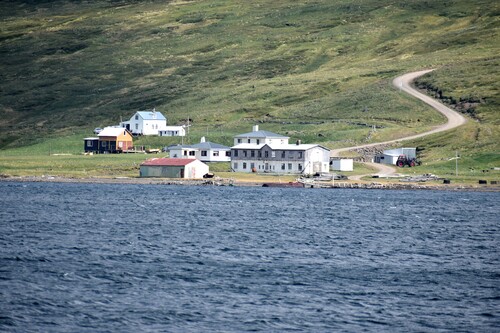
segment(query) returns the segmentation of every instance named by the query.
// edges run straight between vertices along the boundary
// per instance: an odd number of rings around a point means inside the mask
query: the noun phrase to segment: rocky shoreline
[[[159,185],[205,186],[230,186],[253,187],[262,187],[263,182],[243,181],[234,179],[220,178],[192,180],[145,178],[134,178],[124,177],[102,178],[93,177],[87,178],[73,178],[54,176],[36,176],[14,177],[2,175],[0,181],[7,182],[47,182],[70,183],[120,184]],[[495,192],[500,192],[500,185],[478,185],[478,186],[459,184],[434,184],[412,183],[386,182],[387,183],[375,182],[354,182],[344,181],[336,183],[311,181],[312,182],[304,182],[304,188],[359,189],[410,190],[434,190],[457,191],[472,191]]]

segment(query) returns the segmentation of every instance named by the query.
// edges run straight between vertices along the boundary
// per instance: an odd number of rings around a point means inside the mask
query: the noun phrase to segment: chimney
[[[296,145],[300,145],[301,144],[301,140],[297,140],[296,143]]]
[[[259,126],[258,125],[254,125],[253,128],[253,132],[255,132],[259,131]]]
[[[201,136],[200,143],[202,143],[206,142],[204,135],[202,138]]]

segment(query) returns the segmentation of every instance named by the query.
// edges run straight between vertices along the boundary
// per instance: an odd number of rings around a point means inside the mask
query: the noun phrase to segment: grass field
[[[444,120],[439,114],[391,86],[392,78],[402,73],[428,68],[437,70],[417,80],[417,86],[467,115],[471,121],[466,127],[407,143],[419,147],[426,170],[448,170],[447,157],[460,150],[464,167],[481,170],[500,166],[499,96],[500,4],[494,0],[410,1],[369,0],[265,1],[198,0],[194,1],[105,1],[79,2],[58,0],[33,2],[11,0],[0,2],[0,143],[1,173],[10,173],[21,168],[22,159],[40,155],[40,164],[57,163],[54,159],[44,160],[41,156],[52,154],[80,154],[84,137],[90,136],[93,128],[116,124],[138,111],[155,108],[167,116],[170,125],[183,124],[189,117],[192,126],[186,142],[197,143],[202,135],[215,142],[231,146],[233,135],[248,132],[252,125],[310,143],[320,143],[330,148],[387,140],[424,131]],[[82,174],[92,172],[86,161],[94,161],[96,173],[107,163],[119,169],[122,157],[115,161],[107,157],[80,160],[75,157],[74,166],[69,162],[58,169]],[[159,147],[180,141],[172,138],[143,138],[135,144]]]

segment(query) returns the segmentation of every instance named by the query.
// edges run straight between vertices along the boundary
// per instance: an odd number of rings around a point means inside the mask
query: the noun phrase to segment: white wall
[[[332,163],[332,170],[339,171],[353,171],[353,159],[339,159],[337,160],[333,160]]]
[[[196,160],[186,165],[184,174],[184,178],[192,179],[196,179],[203,178],[203,175],[207,174],[209,171],[209,166],[202,162],[198,160]]]

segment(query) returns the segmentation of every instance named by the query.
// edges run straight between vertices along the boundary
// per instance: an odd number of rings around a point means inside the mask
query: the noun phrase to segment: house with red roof
[[[176,178],[191,179],[200,179],[209,172],[209,167],[204,163],[196,159],[176,158],[154,158],[143,162],[140,166],[140,177]]]

